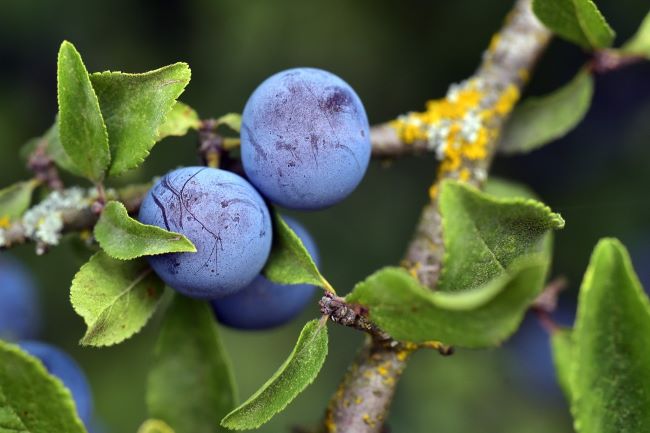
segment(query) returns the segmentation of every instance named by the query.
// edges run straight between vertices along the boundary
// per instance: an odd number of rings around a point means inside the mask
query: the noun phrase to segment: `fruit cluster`
[[[154,185],[141,205],[139,221],[185,235],[196,245],[197,253],[172,253],[148,257],[152,268],[167,285],[187,296],[211,301],[218,318],[223,324],[242,329],[261,329],[279,325],[291,319],[305,306],[313,293],[313,287],[280,285],[273,283],[260,274],[269,256],[272,244],[273,228],[268,202],[291,209],[316,210],[330,206],[344,199],[354,190],[364,176],[370,157],[369,125],[364,107],[353,89],[338,77],[326,71],[309,68],[298,68],[277,73],[263,82],[251,95],[243,111],[241,133],[241,159],[246,178],[225,170],[207,167],[184,167],[168,173]],[[289,220],[288,224],[299,236],[312,256],[318,255],[313,240],[297,222]]]

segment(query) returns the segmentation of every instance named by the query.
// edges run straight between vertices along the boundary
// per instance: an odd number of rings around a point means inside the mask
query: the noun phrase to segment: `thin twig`
[[[615,71],[647,60],[644,56],[623,53],[619,51],[610,49],[603,49],[594,52],[593,58],[588,66],[594,73],[603,74]]]
[[[86,192],[76,187],[51,193],[42,201],[27,212],[23,218],[14,222],[8,227],[2,230],[2,243],[0,249],[8,249],[29,242],[37,242],[37,251],[42,253],[55,243],[44,242],[38,231],[38,227],[31,227],[34,221],[26,221],[31,211],[37,209],[44,202],[50,201],[52,206],[45,210],[49,213],[56,213],[62,224],[51,234],[59,236],[66,233],[79,232],[92,229],[99,218],[97,210],[97,191],[94,187]],[[136,213],[146,193],[151,188],[151,183],[132,185],[116,190],[108,190],[104,192],[106,200],[118,200],[124,204],[129,213]],[[36,224],[44,224],[37,220]]]
[[[27,166],[34,174],[37,179],[46,184],[51,190],[59,190],[63,189],[64,185],[60,178],[58,170],[54,162],[47,152],[48,141],[45,137],[40,138],[36,147],[29,156]]]
[[[555,278],[549,282],[540,294],[535,300],[531,306],[531,309],[548,313],[552,313],[556,310],[558,301],[559,294],[568,287],[568,282],[567,278],[563,276]]]

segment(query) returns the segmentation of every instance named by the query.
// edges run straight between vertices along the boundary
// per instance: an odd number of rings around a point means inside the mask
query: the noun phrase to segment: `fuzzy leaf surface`
[[[424,287],[403,268],[391,267],[384,268],[356,285],[352,293],[346,297],[346,301],[366,306],[369,310],[369,318],[393,337],[401,341],[423,342],[433,340],[460,347],[475,348],[494,347],[500,344],[516,331],[529,305],[540,292],[546,272],[547,260],[542,255],[526,258],[486,284],[464,292],[434,292]]]
[[[464,291],[485,285],[493,279],[499,276],[516,260],[525,256],[549,251],[550,233],[564,226],[564,222],[560,215],[552,212],[548,207],[535,200],[519,198],[497,198],[468,185],[453,181],[445,181],[442,186],[440,196],[440,207],[444,235],[445,255],[441,279],[437,287],[438,291]]]
[[[144,259],[125,261],[114,259],[102,251],[94,254],[87,263],[82,266],[73,279],[70,297],[73,308],[84,320],[88,328],[80,342],[82,345],[97,346],[108,346],[121,342],[138,332],[147,322],[156,309],[164,288],[163,282],[157,277]]]
[[[158,129],[165,121],[174,104],[189,82],[191,74],[188,65],[184,63],[177,63],[156,70],[140,74],[134,74],[118,72],[93,73],[90,78],[97,95],[106,124],[112,157],[112,163],[109,171],[110,175],[119,175],[141,164],[148,155],[159,136]]]
[[[281,411],[316,378],[325,360],[328,349],[328,340],[327,327],[316,320],[312,320],[305,325],[293,350],[289,357],[270,379],[255,393],[246,401],[230,413],[221,421],[221,425],[229,429],[238,430],[255,429],[268,421],[276,414]]]
[[[59,111],[58,126],[60,141],[67,155],[81,174],[90,180],[96,182],[102,181],[111,159],[106,125],[99,104],[98,99],[80,55],[71,43],[64,41],[59,49],[57,68],[57,88]]]
[[[574,332],[574,364],[570,381],[576,430],[580,433],[626,433],[650,431],[650,349],[650,303],[635,273],[627,249],[616,239],[603,239],[598,244],[593,253],[580,290],[577,317]]]
[[[271,253],[263,270],[264,275],[271,281],[281,284],[311,284],[323,287],[329,290],[333,290],[329,284],[320,273],[313,259],[307,250],[302,241],[296,234],[286,223],[276,211],[275,216],[274,235]]]
[[[78,433],[85,433],[86,430],[78,417],[70,391],[65,387],[59,379],[49,374],[41,362],[23,351],[17,346],[0,340],[0,432],[7,433],[50,433],[55,432]]]
[[[94,234],[102,249],[111,257],[123,260],[128,260],[144,256],[180,252],[196,252],[196,248],[191,241],[181,234],[168,231],[156,226],[143,224],[129,216],[127,211],[122,203],[115,201],[110,201],[106,205],[94,229]]]

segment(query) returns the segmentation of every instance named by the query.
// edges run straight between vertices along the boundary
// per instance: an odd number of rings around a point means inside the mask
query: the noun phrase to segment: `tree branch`
[[[35,242],[37,246],[37,254],[43,254],[51,246],[57,245],[62,235],[72,232],[79,232],[92,229],[97,221],[99,216],[95,206],[99,197],[96,188],[83,189],[79,187],[74,187],[63,190],[53,191],[43,200],[28,210],[21,219],[14,222],[6,228],[0,230],[0,248],[5,249],[29,242]],[[105,192],[107,200],[117,200],[123,203],[130,213],[136,212],[139,208],[144,196],[151,187],[151,183],[133,185],[116,190],[110,189]]]
[[[494,36],[478,70],[470,79],[451,87],[445,98],[427,103],[427,111],[420,113],[409,113],[392,122],[372,128],[373,156],[393,156],[405,153],[435,151],[441,161],[436,179],[429,192],[431,200],[424,208],[413,239],[405,256],[404,265],[412,271],[424,285],[434,289],[438,279],[444,254],[441,227],[441,217],[438,210],[438,189],[443,179],[458,179],[480,186],[485,180],[498,143],[499,133],[539,57],[550,39],[550,34],[534,16],[531,7],[531,0],[517,0],[501,31]],[[339,323],[363,330],[371,335],[367,340],[342,381],[327,410],[322,429],[329,433],[378,433],[384,429],[384,423],[396,386],[412,351],[418,348],[393,341],[382,331],[365,323],[362,311],[356,311],[352,306],[328,302],[331,318],[340,315]]]
[[[346,374],[329,405],[325,416],[324,429],[327,433],[336,432],[346,433],[367,432],[381,432],[388,412],[396,384],[406,366],[406,361],[414,349],[401,346],[397,349],[378,344],[369,336],[366,342]]]
[[[468,83],[459,91],[453,85],[444,101],[462,98],[464,91],[466,99],[475,98],[476,103],[457,104],[460,114],[426,126],[428,137],[433,136],[434,140],[428,140],[429,146],[434,146],[441,160],[436,181],[430,190],[431,201],[424,208],[413,239],[405,256],[405,265],[413,270],[422,284],[434,289],[438,279],[444,252],[441,228],[441,217],[438,211],[438,189],[442,180],[449,178],[463,180],[480,187],[485,180],[497,147],[500,131],[539,57],[550,39],[550,33],[536,18],[531,9],[530,0],[518,0],[513,10],[509,15],[501,32],[494,36],[475,75],[464,83]],[[449,135],[445,140],[439,140],[435,131],[444,127],[460,130],[461,138]],[[473,137],[462,134],[463,129],[470,129],[467,124],[475,121],[472,112],[479,112],[480,122]],[[408,139],[408,117],[401,125],[402,139]],[[416,136],[415,143],[420,139]]]

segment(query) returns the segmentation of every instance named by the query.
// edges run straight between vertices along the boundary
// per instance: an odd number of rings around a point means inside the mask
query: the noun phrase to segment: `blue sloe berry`
[[[311,68],[298,68],[282,71],[268,78],[253,92],[245,106],[242,118],[241,143],[241,154],[244,170],[250,181],[265,196],[275,203],[292,209],[309,210],[321,209],[332,205],[344,199],[355,189],[362,179],[368,166],[371,150],[368,120],[361,100],[351,87],[339,77],[327,71]]]
[[[284,285],[273,283],[262,275],[258,275],[249,286],[238,292],[220,299],[212,301],[213,308],[219,321],[228,326],[239,329],[256,330],[272,328],[288,322],[300,313],[313,297],[315,287],[307,284],[291,285]],[[285,216],[284,219],[300,238],[314,260],[318,263],[318,253],[315,242],[305,228],[296,221]]]
[[[40,328],[41,318],[38,294],[32,277],[27,269],[20,263],[3,252],[0,257],[0,338],[17,340],[35,338]]]
[[[257,191],[243,178],[233,173],[210,167],[185,167],[170,172],[157,182],[144,199],[139,214],[139,220],[146,224],[155,225],[184,235],[192,241],[197,249],[197,253],[172,253],[147,257],[150,264],[161,279],[168,285],[179,292],[195,298],[208,299],[223,296],[241,289],[250,283],[263,267],[270,252],[272,237],[272,228],[268,207]]]

